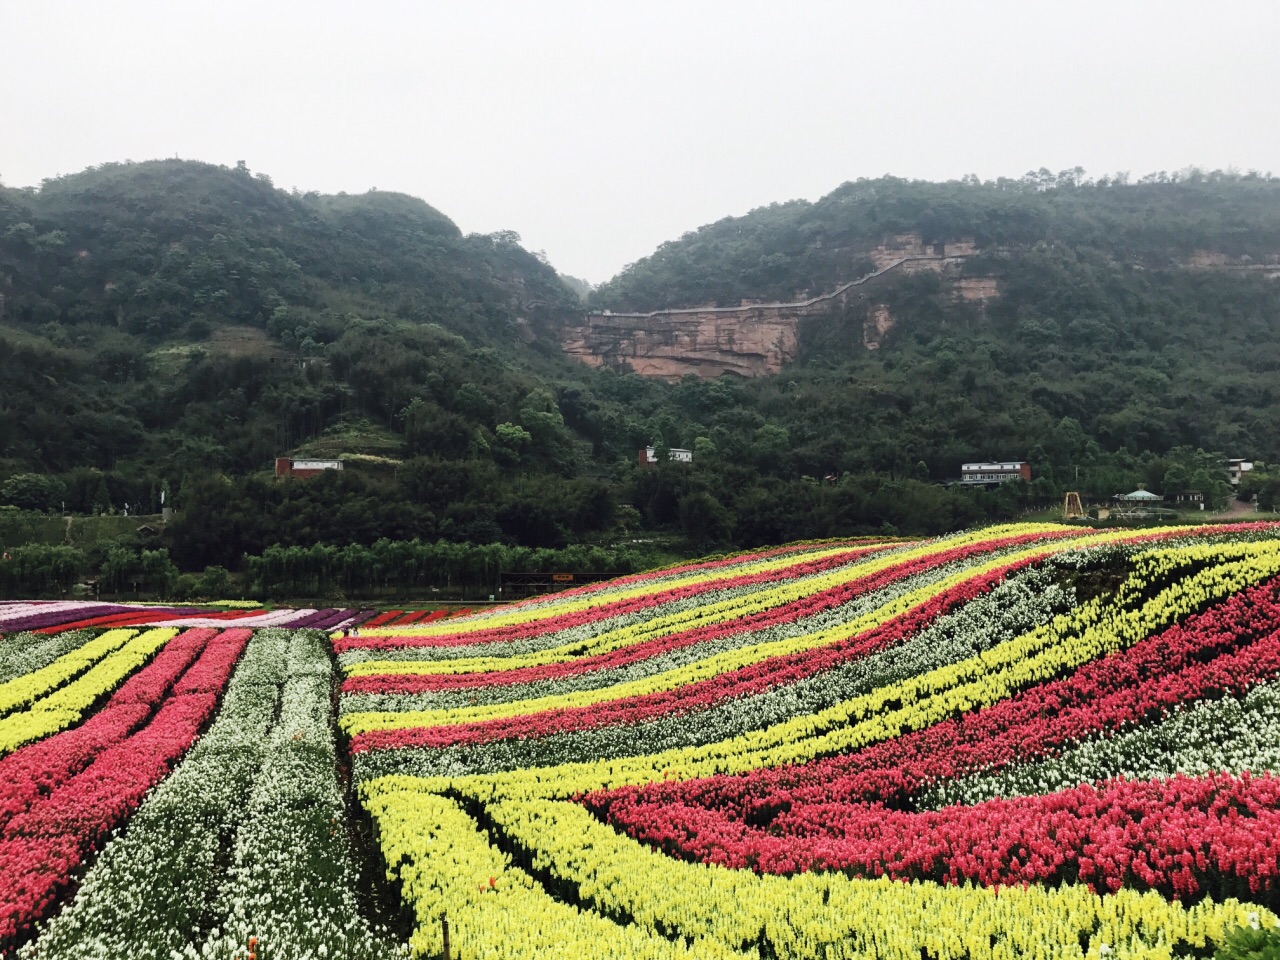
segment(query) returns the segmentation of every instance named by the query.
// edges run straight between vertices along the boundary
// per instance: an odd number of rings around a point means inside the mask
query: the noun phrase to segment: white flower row
[[[1022,633],[1071,607],[1075,595],[1055,582],[1056,574],[1050,569],[1033,568],[1020,573],[939,620],[902,645],[763,693],[730,700],[694,714],[679,714],[636,725],[602,727],[525,740],[504,740],[486,744],[438,749],[407,749],[361,752],[353,757],[354,775],[361,780],[394,772],[427,776],[452,776],[636,755],[720,741],[802,715],[816,713],[874,688],[964,659]]]
[[[1076,745],[1056,757],[938,784],[916,797],[918,806],[935,808],[957,803],[972,804],[993,798],[1052,793],[1111,778],[1144,779],[1168,778],[1178,773],[1196,776],[1215,771],[1244,772],[1280,771],[1280,681],[1254,687],[1245,697],[1201,701],[1176,710],[1159,722],[1109,736],[1101,735]]]
[[[0,684],[46,667],[63,655],[77,648],[92,638],[93,634],[85,629],[53,634],[24,633],[5,638],[0,649]]]
[[[591,671],[564,677],[516,684],[441,691],[419,694],[350,694],[343,697],[340,706],[341,714],[370,710],[395,711],[457,708],[477,704],[495,704],[603,688],[652,676],[730,651],[802,636],[836,627],[869,613],[903,595],[940,581],[979,561],[958,561],[922,572],[882,588],[858,596],[843,604],[806,617],[756,630],[739,632],[664,653],[616,668]]]
[[[336,758],[331,713],[332,668],[325,636],[315,631],[297,631],[290,641],[279,720],[264,744],[267,758],[247,800],[247,817],[236,836],[231,865],[214,900],[217,911],[225,920],[197,951],[189,949],[187,957],[227,958],[254,936],[273,960],[300,960],[329,956],[351,960],[394,956],[400,952],[383,933],[373,933],[361,916],[355,896],[358,875],[349,848],[343,798],[336,776]]]
[[[354,880],[336,777],[329,717],[330,667],[323,633],[272,631],[256,633],[235,671],[214,724],[167,779],[153,790],[126,827],[107,844],[73,900],[20,955],[26,960],[48,957],[70,960],[166,960],[202,956],[227,958],[252,935],[269,944],[271,958],[316,957],[322,944],[336,956],[373,957],[394,955],[398,949],[367,931],[354,908]],[[297,904],[309,911],[298,927]]]

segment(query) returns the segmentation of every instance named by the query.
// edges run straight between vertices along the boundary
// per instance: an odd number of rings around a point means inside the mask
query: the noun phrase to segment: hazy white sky
[[[423,197],[469,232],[513,229],[563,271],[598,283],[687,229],[773,201],[821,196],[846,180],[889,173],[914,178],[1018,176],[1030,169],[1083,166],[1092,174],[1178,169],[1190,165],[1280,171],[1280,2],[993,2],[751,2],[747,0],[451,2],[245,2],[0,0],[0,182],[19,187],[103,161],[178,156],[266,171],[279,186],[326,192],[395,189]]]

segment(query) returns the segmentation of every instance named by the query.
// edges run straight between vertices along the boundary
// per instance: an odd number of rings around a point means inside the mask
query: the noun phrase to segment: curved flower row
[[[485,807],[492,822],[487,836],[453,801],[415,788],[384,783],[366,788],[366,804],[378,824],[381,847],[419,921],[412,946],[426,955],[441,952],[439,918],[447,913],[457,942],[466,943],[470,956],[663,956],[688,952],[695,956],[880,957],[886,960],[918,960],[923,949],[931,957],[979,960],[1046,953],[1046,928],[1079,957],[1079,943],[1088,943],[1087,956],[1096,958],[1123,944],[1126,956],[1158,956],[1175,944],[1203,948],[1249,920],[1257,907],[1205,900],[1192,907],[1128,889],[1102,896],[1084,886],[987,888],[847,878],[839,873],[773,877],[672,860],[612,830],[575,804],[541,800],[501,801]],[[529,873],[489,843],[495,833],[508,841],[543,882],[595,910],[595,917],[573,911],[538,888]]]
[[[1031,629],[1074,605],[1073,590],[1056,582],[1057,572],[1046,567],[1031,567],[1013,576],[930,625],[904,643],[787,685],[723,702],[699,712],[695,724],[684,714],[670,714],[645,723],[616,727],[597,727],[538,738],[511,740],[462,747],[362,751],[353,757],[354,770],[361,779],[397,773],[428,776],[482,773],[653,753],[681,746],[694,747],[728,739],[805,714],[813,714],[880,686],[969,658]],[[343,704],[370,698],[343,696]]]
[[[651,811],[628,813],[632,805],[658,805],[670,815],[685,804],[716,810],[725,820],[759,821],[762,811],[778,812],[798,804],[847,799],[903,804],[920,789],[980,770],[989,771],[1017,761],[1050,755],[1087,737],[1165,715],[1180,704],[1241,692],[1280,673],[1280,582],[1272,581],[1236,595],[1223,604],[1129,647],[1083,665],[1066,678],[1033,686],[1010,698],[854,753],[799,766],[766,769],[735,777],[625,789],[591,798],[590,805],[622,823],[640,824]]]
[[[377,729],[355,735],[352,741],[352,751],[393,747],[438,746],[479,743],[516,736],[524,738],[609,725],[633,724],[676,713],[700,711],[731,698],[749,696],[777,686],[783,686],[896,645],[955,607],[990,589],[1020,565],[1032,562],[1029,558],[962,581],[887,620],[851,635],[820,647],[775,656],[702,680],[670,681],[661,689],[578,707],[553,708],[536,712],[522,712],[471,722],[413,728]]]
[[[781,843],[748,851],[745,865],[770,873],[790,873],[800,865],[809,869],[839,869],[862,876],[927,879],[956,884],[965,879],[984,884],[1081,882],[1097,890],[1119,891],[1121,886],[1151,887],[1173,897],[1194,897],[1208,888],[1217,895],[1254,896],[1275,890],[1280,871],[1280,781],[1271,776],[1235,778],[1221,773],[1198,779],[1178,774],[1168,780],[1141,782],[1113,781],[1040,796],[993,800],[919,813],[888,809],[882,804],[809,804],[791,809],[777,825]]]
[[[340,653],[353,649],[394,649],[408,647],[466,646],[490,643],[507,643],[540,634],[577,627],[631,614],[675,601],[704,596],[715,591],[757,587],[810,576],[844,566],[888,548],[885,544],[806,555],[801,559],[788,558],[787,563],[757,564],[728,577],[687,579],[662,591],[648,591],[625,596],[570,613],[562,613],[549,620],[527,621],[494,627],[479,626],[459,633],[440,635],[418,635],[393,627],[372,635],[367,628],[359,636],[334,639],[334,649]]]
[[[623,594],[639,596],[656,588],[665,589],[690,579],[729,577],[763,563],[777,562],[783,565],[793,561],[795,556],[873,546],[892,546],[903,541],[897,538],[869,537],[865,538],[801,542],[747,554],[740,554],[707,561],[682,564],[593,583],[519,601],[503,608],[473,613],[462,623],[447,624],[445,632],[473,629],[484,629],[528,619],[538,619],[564,612],[563,608],[584,609],[596,604],[614,602]],[[417,634],[417,629],[406,633]]]
[[[1273,679],[1242,694],[1224,688],[1222,699],[1203,699],[1186,707],[1175,705],[1172,713],[1160,722],[1119,731],[1103,731],[1054,755],[1012,763],[1003,767],[933,784],[914,796],[916,808],[937,808],[960,803],[971,804],[991,799],[1055,792],[1106,779],[1153,779],[1177,774],[1206,775],[1213,772],[1280,771],[1280,684]]]
[[[695,627],[724,623],[749,616],[840,585],[880,566],[881,556],[856,559],[837,568],[771,586],[766,582],[718,590],[706,595],[672,599],[634,613],[578,624],[575,617],[558,617],[550,629],[519,639],[494,643],[460,644],[433,647],[426,651],[432,659],[422,660],[423,648],[413,646],[384,648],[372,653],[349,651],[341,655],[347,675],[366,673],[453,672],[536,665],[574,660],[587,655],[600,654]]]
[[[499,655],[414,661],[368,659],[345,663],[348,676],[387,673],[449,674],[537,666],[606,653],[654,639],[661,641],[691,629],[737,623],[750,618],[777,616],[788,620],[841,603],[860,593],[948,563],[1045,541],[1041,533],[999,538],[941,549],[937,545],[869,556],[827,572],[811,575],[761,588],[767,581],[707,597],[664,597],[641,617],[626,617],[604,622],[610,629],[588,636],[574,634],[572,640],[558,646],[531,650],[503,649]],[[555,636],[560,630],[550,628],[548,635]]]
[[[592,706],[611,700],[669,691],[703,680],[758,667],[767,675],[771,669],[789,670],[795,667],[795,654],[805,659],[816,651],[892,621],[913,608],[922,607],[969,582],[976,585],[971,596],[983,592],[990,584],[983,579],[1008,568],[1024,565],[1046,556],[1042,545],[961,568],[956,572],[900,595],[852,620],[782,639],[764,641],[719,652],[680,667],[601,690],[589,690],[531,700],[471,707],[445,711],[399,711],[344,715],[343,726],[352,735],[374,730],[386,730],[489,720],[547,710]],[[937,615],[935,609],[925,622]]]
[[[474,615],[465,620],[439,623],[430,628],[406,628],[405,633],[428,637],[456,634],[526,623],[543,623],[549,628],[541,632],[554,634],[557,630],[554,625],[562,624],[597,605],[630,596],[640,597],[653,589],[646,585],[612,595],[602,590],[573,595],[557,594]],[[891,565],[901,558],[1013,536],[1029,536],[1069,538],[1081,536],[1084,532],[1047,524],[1023,524],[995,528],[985,531],[959,534],[934,543],[904,545],[901,549],[869,554],[862,562],[874,569],[878,564]],[[790,584],[791,589],[777,588],[778,594],[799,597],[814,589],[818,580],[809,580],[810,585]],[[688,610],[701,610],[703,616],[714,616],[721,607],[715,602],[708,604],[689,604]],[[664,585],[663,591],[680,585],[683,581]],[[840,576],[833,576],[829,585],[839,582]],[[733,609],[737,602],[730,600],[726,609]],[[698,576],[688,581],[697,583]]]
[[[440,786],[465,785],[479,796],[569,796],[609,787],[657,781],[665,778],[688,779],[790,764],[857,749],[927,727],[949,717],[993,703],[1113,651],[1128,647],[1184,616],[1280,572],[1280,544],[1262,543],[1233,548],[1236,559],[1179,579],[1133,610],[1117,610],[1093,601],[1035,631],[999,645],[975,657],[882,688],[813,715],[801,716],[745,735],[700,747],[671,749],[637,757],[574,763],[440,781]],[[1187,558],[1174,550],[1150,561],[1151,569],[1174,569]]]
[[[627,643],[625,637],[597,652],[585,652],[570,659],[550,659],[545,656],[496,658],[486,662],[402,663],[365,662],[350,666],[343,692],[399,692],[410,693],[475,686],[527,683],[624,665],[697,644],[711,642],[730,635],[756,632],[835,609],[858,597],[907,580],[916,575],[997,551],[1002,545],[985,548],[962,548],[904,561],[885,569],[860,574],[837,585],[724,621],[663,633],[650,639]],[[385,667],[393,667],[393,673],[374,672]]]
[[[695,821],[700,847],[711,861],[773,873],[838,869],[854,875],[936,880],[951,883],[969,880],[987,885],[1039,882],[1083,882],[1095,889],[1115,891],[1123,885],[1153,888],[1177,898],[1194,897],[1208,889],[1219,895],[1255,896],[1275,890],[1280,873],[1280,780],[1270,776],[1237,778],[1224,774],[1197,779],[1179,775],[1167,780],[1086,784],[1060,793],[986,801],[977,805],[918,812],[891,809],[880,803],[832,802],[795,805],[772,821],[770,833],[733,831],[723,838]]]

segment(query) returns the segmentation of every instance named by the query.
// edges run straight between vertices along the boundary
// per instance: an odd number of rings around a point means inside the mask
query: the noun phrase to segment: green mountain
[[[1048,492],[1077,487],[1099,499],[1119,491],[1127,478],[1161,488],[1170,461],[1190,462],[1196,448],[1271,462],[1280,457],[1280,388],[1280,178],[1191,172],[1147,177],[1136,183],[1043,172],[1017,180],[922,183],[888,178],[847,183],[817,202],[777,204],[703,227],[663,246],[593,292],[593,306],[614,311],[804,299],[871,271],[875,249],[911,237],[926,250],[973,250],[938,272],[893,270],[866,287],[866,294],[800,321],[796,361],[779,376],[751,383],[747,406],[787,431],[790,458],[800,473],[834,470],[953,477],[964,460],[1029,459]],[[869,324],[879,316],[890,328],[867,350]]]
[[[327,196],[284,192],[246,169],[173,160],[107,165],[0,196],[0,503],[27,510],[153,513],[166,490],[179,520],[140,546],[168,546],[183,568],[234,567],[271,546],[418,538],[547,546],[628,539],[639,529],[680,534],[691,549],[890,529],[929,533],[1016,513],[1076,488],[1097,499],[1142,483],[1161,490],[1200,484],[1221,500],[1216,461],[1221,454],[1280,460],[1280,396],[1275,387],[1280,325],[1280,180],[1254,175],[1196,174],[1092,183],[1076,172],[992,182],[921,183],[887,179],[846,184],[818,202],[781,203],[687,233],[593,291],[523,249],[516,234],[464,235],[447,216],[421,200],[395,193]],[[944,271],[890,271],[857,297],[800,320],[794,361],[777,376],[660,382],[567,359],[560,342],[590,308],[620,311],[812,297],[868,272],[882,249],[908,236],[925,248],[968,250]],[[1031,459],[1035,481],[991,493],[943,487],[964,460]],[[270,479],[275,456],[346,456],[349,469],[300,484]],[[694,465],[636,466],[636,449],[652,443],[694,449]],[[888,319],[870,350],[866,333],[871,310]],[[957,296],[965,280],[991,295]]]

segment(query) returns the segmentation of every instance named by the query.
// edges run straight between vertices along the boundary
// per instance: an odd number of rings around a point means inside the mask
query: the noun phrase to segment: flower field
[[[1022,523],[923,541],[869,539],[799,544],[640,574],[461,616],[416,611],[228,609],[70,603],[0,603],[0,958],[262,958],[443,956],[446,917],[451,957],[973,958],[1210,956],[1234,928],[1276,926],[1280,902],[1280,527],[1260,523],[1111,532]]]

